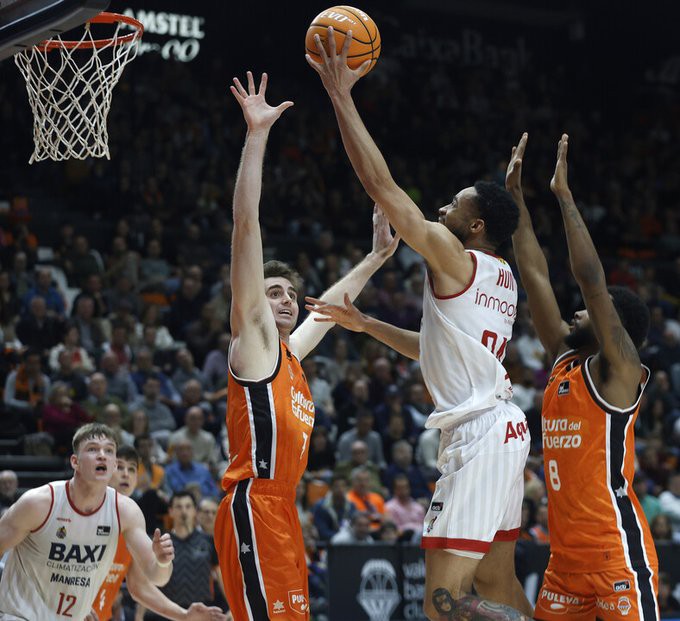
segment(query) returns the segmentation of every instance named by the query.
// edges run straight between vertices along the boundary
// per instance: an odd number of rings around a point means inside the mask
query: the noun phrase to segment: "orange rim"
[[[51,40],[43,41],[34,47],[40,51],[50,51],[58,49],[86,49],[101,48],[110,45],[111,43],[115,46],[133,42],[142,36],[144,29],[143,25],[140,21],[128,16],[115,13],[103,12],[86,22],[86,24],[95,23],[112,24],[117,23],[124,23],[134,27],[136,31],[127,35],[117,38],[100,39],[91,41]]]

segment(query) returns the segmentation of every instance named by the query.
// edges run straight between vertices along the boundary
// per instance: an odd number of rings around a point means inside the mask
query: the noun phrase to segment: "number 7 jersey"
[[[636,573],[638,581],[649,580],[651,569],[657,563],[654,545],[644,513],[633,489],[635,450],[634,426],[641,398],[650,370],[641,366],[642,379],[637,402],[629,408],[621,409],[610,405],[598,394],[589,372],[590,357],[581,365],[576,351],[567,351],[556,360],[544,394],[542,417],[542,428],[546,486],[548,495],[551,565],[555,570],[574,573],[599,572],[627,568]]]
[[[476,250],[467,250],[474,263],[473,274],[469,283],[461,292],[450,296],[437,295],[429,272],[426,277],[423,299],[423,316],[420,333],[420,360],[423,377],[428,390],[434,401],[435,410],[428,418],[426,427],[443,428],[469,420],[484,410],[512,397],[512,387],[502,362],[507,344],[510,339],[517,312],[517,285],[509,265],[500,257]]]

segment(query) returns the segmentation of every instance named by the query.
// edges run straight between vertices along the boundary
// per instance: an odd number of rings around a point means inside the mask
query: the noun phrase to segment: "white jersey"
[[[61,481],[48,484],[53,496],[48,516],[41,525],[10,551],[0,584],[0,620],[5,612],[7,617],[37,621],[67,620],[80,621],[89,613],[100,586],[106,577],[115,555],[120,529],[116,491],[108,486],[103,504],[91,514],[83,514],[73,505],[69,496],[68,482]]]
[[[517,313],[517,285],[509,265],[501,258],[477,250],[468,250],[474,262],[473,275],[467,287],[455,296],[437,297],[429,274],[425,281],[422,323],[420,333],[420,360],[423,377],[429,392],[434,401],[435,409],[426,422],[426,427],[443,429],[452,425],[469,420],[482,411],[512,397],[512,387],[502,363]]]

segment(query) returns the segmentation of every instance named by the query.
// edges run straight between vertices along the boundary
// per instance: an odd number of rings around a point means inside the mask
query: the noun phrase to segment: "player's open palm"
[[[219,607],[209,607],[202,603],[194,603],[188,608],[185,620],[188,621],[227,621],[228,617]]]
[[[563,134],[558,143],[557,161],[555,171],[550,183],[550,188],[557,197],[570,193],[568,182],[567,151],[568,153],[568,134]]]
[[[306,53],[306,59],[309,65],[320,75],[323,85],[329,93],[349,93],[354,85],[368,70],[372,61],[368,60],[355,69],[351,69],[346,62],[352,39],[352,31],[347,31],[340,55],[336,50],[333,26],[328,26],[326,40],[329,44],[327,50],[318,33],[314,38],[322,62],[315,62],[310,55]]]
[[[247,91],[237,77],[233,77],[234,85],[229,88],[242,109],[249,131],[268,130],[276,121],[286,109],[294,105],[292,101],[285,101],[275,107],[269,105],[265,99],[268,77],[266,73],[262,74],[259,88],[256,90],[252,71],[247,71]]]
[[[168,533],[161,535],[160,529],[157,528],[154,533],[152,541],[152,548],[158,562],[163,565],[171,562],[174,558],[174,546],[170,534]]]
[[[383,260],[385,260],[394,254],[401,238],[397,235],[393,236],[388,218],[378,204],[375,204],[373,215],[373,235],[372,252],[379,256]]]
[[[528,134],[524,132],[517,146],[513,146],[510,161],[506,173],[505,185],[508,192],[513,193],[522,193],[521,179],[523,158],[528,138]]]
[[[318,322],[332,322],[337,324],[346,329],[357,332],[363,332],[363,315],[353,304],[348,294],[344,294],[344,305],[331,304],[310,296],[305,297],[306,303],[305,307],[308,311],[317,313],[321,317],[315,317],[314,320]]]

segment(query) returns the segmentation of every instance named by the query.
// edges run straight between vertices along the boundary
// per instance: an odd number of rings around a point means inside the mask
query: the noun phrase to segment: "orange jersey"
[[[230,463],[222,479],[223,490],[227,491],[238,481],[253,478],[271,479],[294,486],[300,481],[307,464],[310,438],[314,422],[315,410],[310,391],[299,361],[284,342],[280,340],[280,349],[276,368],[270,377],[258,382],[246,381],[237,378],[229,369],[226,423],[229,441]]]
[[[578,573],[653,566],[657,564],[655,548],[643,510],[633,490],[635,450],[634,426],[639,410],[640,399],[649,375],[649,370],[643,366],[645,380],[641,382],[638,399],[632,407],[623,409],[611,406],[597,392],[589,372],[590,357],[582,366],[575,351],[569,351],[557,358],[545,391],[542,414],[542,430],[546,486],[548,495],[551,566],[557,571]]]
[[[103,583],[94,601],[93,607],[100,621],[109,621],[112,616],[112,607],[120,590],[123,581],[128,571],[130,565],[132,561],[132,557],[127,548],[124,537],[120,533],[114,559],[108,574]]]

